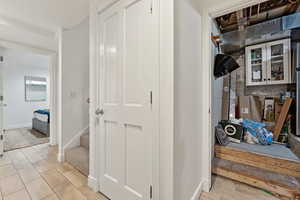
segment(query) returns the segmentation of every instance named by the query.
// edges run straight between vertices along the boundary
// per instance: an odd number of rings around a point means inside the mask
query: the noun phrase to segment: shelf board
[[[278,55],[274,56],[271,56],[271,58],[275,58],[282,57],[285,55]]]
[[[275,64],[282,63],[283,65],[284,61],[282,60],[278,60],[280,61],[275,61],[271,62],[271,64]]]
[[[262,64],[251,64],[251,66],[262,66]]]
[[[263,59],[261,58],[257,58],[259,59],[251,59],[251,61],[259,61]]]

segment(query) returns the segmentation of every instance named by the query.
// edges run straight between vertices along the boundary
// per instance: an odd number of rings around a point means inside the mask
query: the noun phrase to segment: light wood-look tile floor
[[[52,147],[47,144],[43,144],[27,148],[6,152],[2,158],[0,158],[0,192],[1,190],[0,200],[78,200],[108,200],[99,193],[96,193],[87,187],[87,178],[67,163],[57,163],[57,147]]]
[[[99,193],[96,193],[87,187],[87,178],[67,163],[57,163],[57,147],[52,147],[47,144],[43,144],[35,146],[7,152],[4,155],[0,160],[0,192],[1,190],[0,200],[108,200]],[[249,186],[220,177],[213,176],[213,190],[209,193],[203,193],[200,200],[278,200],[274,196],[270,195],[263,191]]]
[[[213,180],[212,184],[213,184],[211,192],[207,193],[203,193],[200,198],[200,200],[279,200],[279,199],[272,195],[264,191],[247,185],[239,182],[234,181],[218,176],[213,176]]]

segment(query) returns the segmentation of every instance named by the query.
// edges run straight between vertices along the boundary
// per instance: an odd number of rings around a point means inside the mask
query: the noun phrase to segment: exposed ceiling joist
[[[249,25],[253,25],[259,23],[263,21],[272,19],[293,13],[299,11],[300,0],[270,0],[244,9],[239,11],[235,12],[216,18],[216,20],[222,33],[237,30],[243,30],[245,26]]]

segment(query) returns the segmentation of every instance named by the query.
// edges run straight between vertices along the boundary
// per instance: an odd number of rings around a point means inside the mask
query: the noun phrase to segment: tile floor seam
[[[32,200],[32,196],[29,191],[24,181],[21,176],[19,171],[15,168],[14,163],[13,166],[17,172],[17,173],[21,180],[24,185],[24,187],[29,196],[30,199]],[[20,153],[24,155],[26,160],[32,165],[34,165],[29,161],[27,157],[24,153],[24,152],[21,151]],[[28,181],[27,184],[29,184],[36,180],[35,178],[34,180]],[[36,171],[36,168],[33,166],[34,170],[38,173],[39,173],[37,169]],[[41,176],[40,173],[39,175]]]
[[[42,174],[40,174],[42,178],[43,180],[44,178],[44,180],[51,190],[57,197],[57,198],[62,199],[60,198],[59,198],[58,194],[56,192],[51,186],[48,182],[45,177],[42,176]],[[49,170],[48,170],[46,171],[51,171]],[[47,197],[43,198],[46,199],[46,198]],[[51,196],[50,194],[49,196]],[[55,170],[56,170],[56,169],[55,168]]]
[[[57,198],[61,199],[59,196],[58,192],[51,187],[47,180],[42,174],[42,172],[39,172],[36,168],[36,170],[42,178],[50,188],[53,193],[57,196]],[[54,170],[61,174],[63,177],[67,179],[70,184],[74,187],[84,196],[84,194],[80,191],[79,191],[75,185],[67,178],[64,174],[57,170],[56,166]],[[51,169],[48,169],[50,170],[45,171],[45,173],[51,171]],[[62,164],[64,163],[59,163]],[[51,196],[50,194],[49,196]]]
[[[21,177],[18,170],[16,168],[17,173],[21,180],[24,185],[24,186],[23,190],[24,188],[27,193],[30,199],[32,200],[32,198],[27,188],[25,183]],[[13,166],[15,167],[14,164]],[[20,189],[20,191],[21,191],[21,190]]]
[[[81,197],[87,200],[89,197],[89,195],[98,195],[98,193],[93,191],[88,187],[87,180],[88,177],[82,174],[79,170],[75,168],[67,162],[57,162],[57,160],[53,159],[57,153],[57,147],[47,146],[37,146],[26,148],[22,150],[18,150],[8,155],[8,160],[11,162],[3,166],[10,166],[14,170],[14,174],[9,176],[15,176],[19,179],[22,184],[23,188],[5,196],[10,196],[18,193],[24,190],[28,196],[30,200],[34,199],[28,188],[28,184],[38,180],[37,178],[29,181],[25,183],[25,181],[20,174],[25,172],[21,170],[34,170],[39,176],[40,181],[44,182],[49,189],[49,195],[42,197],[41,195],[40,200],[46,199],[52,196],[57,199],[62,200],[61,195],[57,189],[57,191],[53,188],[51,186],[44,175],[52,170],[67,181],[66,183],[70,185]],[[20,170],[17,166],[20,163],[13,162],[13,160],[20,157],[24,158],[24,163],[28,163],[30,166],[21,166]],[[74,175],[75,181],[77,184],[76,179],[78,178],[78,184],[75,185],[74,182],[69,180],[65,173],[68,173]],[[47,170],[39,170],[37,163],[42,161],[41,168],[45,168]],[[0,193],[1,197],[4,197],[1,187]],[[95,200],[99,200],[99,196],[94,196]],[[29,156],[31,155],[37,159],[30,159]],[[84,187],[87,187],[87,191],[81,190]],[[80,187],[76,187],[80,185]]]
[[[38,173],[41,178],[48,186],[53,193],[54,194],[57,196],[57,194],[55,192],[44,177],[42,175],[39,171],[39,169],[38,171],[35,165],[34,167],[34,163],[32,163],[34,170]],[[48,196],[43,198],[44,199],[48,198],[47,197],[52,195],[53,194],[49,195]],[[30,194],[28,190],[27,192],[29,193],[31,199],[32,199]],[[31,182],[32,182],[36,180],[32,180]],[[29,181],[28,184],[30,183]],[[48,169],[47,171],[49,171]]]
[[[80,193],[85,197],[85,195],[79,190],[78,189],[65,175],[57,170],[60,174],[61,173],[62,176],[63,174],[64,178],[65,178],[69,181],[67,182],[70,182],[73,187]],[[71,171],[71,170],[70,169],[70,171]],[[86,178],[87,178],[87,177],[86,176]],[[55,192],[56,192],[56,191],[55,190]],[[57,195],[58,195],[58,194],[57,193]]]
[[[25,187],[26,189],[25,185],[24,188],[20,189],[17,190],[6,195],[3,195],[2,198],[6,197],[21,191],[24,190],[26,190]],[[26,192],[27,192],[28,191],[26,191]]]

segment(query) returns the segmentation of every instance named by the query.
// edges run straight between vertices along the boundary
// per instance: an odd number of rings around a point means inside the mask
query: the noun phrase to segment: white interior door
[[[100,164],[101,168],[100,173],[100,191],[113,200],[144,200],[152,198],[153,167],[153,156],[154,135],[157,128],[155,121],[158,110],[156,104],[153,100],[157,95],[158,71],[158,30],[157,15],[153,7],[154,0],[120,0],[100,15],[100,34],[99,38],[100,46],[100,80],[99,95],[100,135],[101,153]]]

